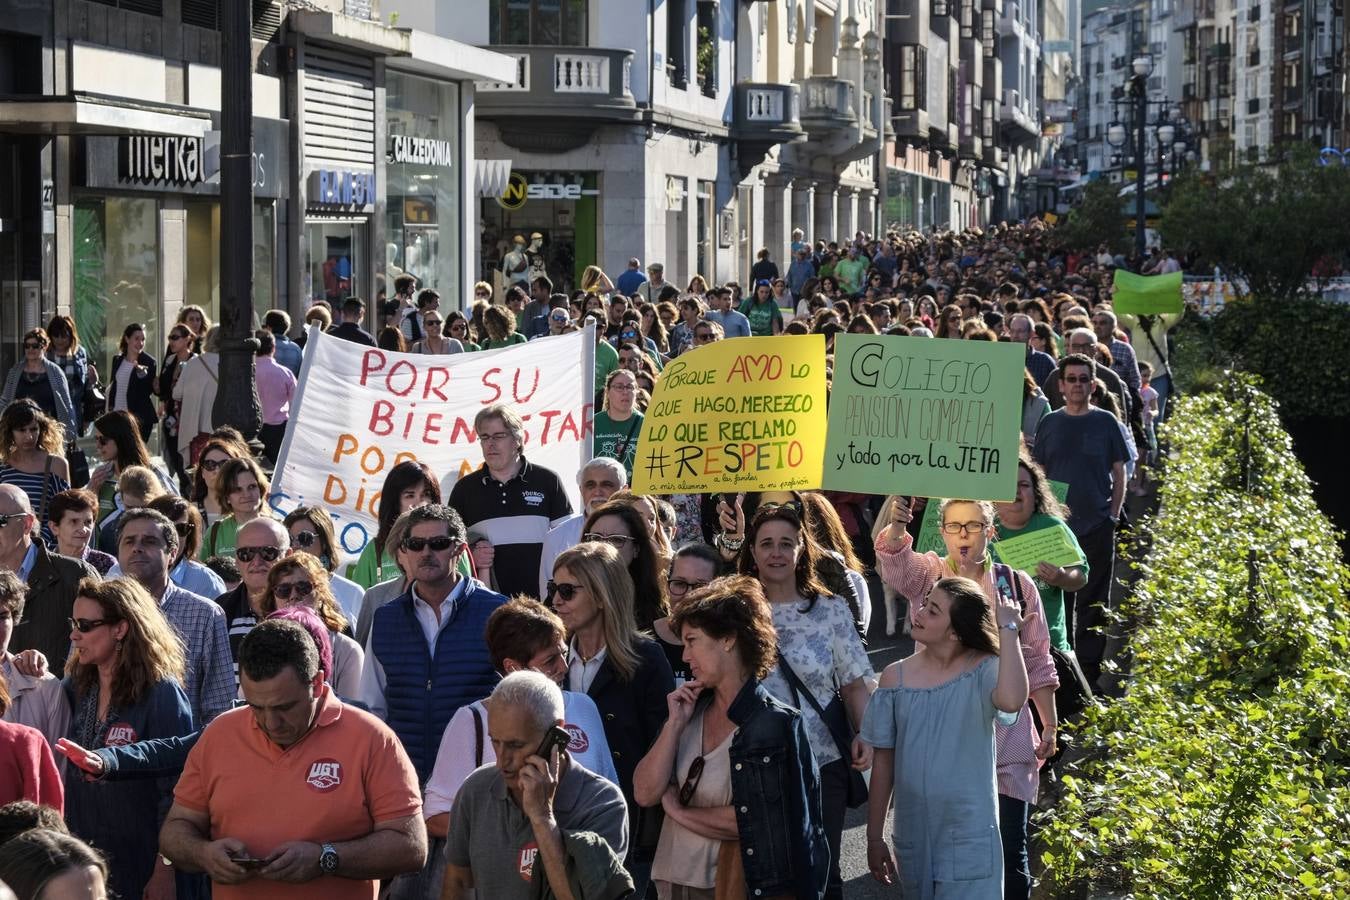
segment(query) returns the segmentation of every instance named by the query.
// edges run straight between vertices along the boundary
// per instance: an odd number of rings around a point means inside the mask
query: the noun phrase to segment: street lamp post
[[[1154,123],[1158,129],[1159,147],[1159,185],[1161,185],[1162,155],[1163,149],[1176,134],[1168,120],[1168,104],[1166,100],[1150,101],[1147,95],[1147,82],[1152,70],[1152,58],[1142,54],[1132,61],[1132,76],[1129,81],[1126,101],[1132,121],[1134,146],[1136,229],[1135,240],[1136,256],[1142,263],[1147,247],[1145,230],[1146,218],[1146,199],[1148,114],[1150,105],[1159,107],[1158,121]],[[1108,125],[1107,142],[1118,150],[1122,149],[1130,136],[1125,125],[1117,120]],[[1168,140],[1163,141],[1164,129]]]

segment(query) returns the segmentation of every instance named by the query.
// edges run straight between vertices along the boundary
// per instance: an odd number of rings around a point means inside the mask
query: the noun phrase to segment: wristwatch
[[[1019,631],[1019,627],[1018,623],[1014,622],[1009,622],[999,627],[1002,629],[1008,630],[1015,633]]]
[[[331,843],[324,843],[321,847],[321,854],[319,860],[319,867],[322,873],[328,875],[335,875],[339,865],[339,857],[337,851]]]

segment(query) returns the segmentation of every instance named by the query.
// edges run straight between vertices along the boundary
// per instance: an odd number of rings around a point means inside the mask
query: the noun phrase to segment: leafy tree
[[[1111,252],[1122,252],[1128,244],[1126,222],[1118,187],[1104,178],[1087,184],[1078,204],[1070,211],[1066,219],[1054,231],[1054,239],[1063,247],[1094,252],[1099,245],[1105,244]]]
[[[1350,203],[1350,168],[1321,165],[1310,148],[1294,148],[1274,165],[1261,166],[1245,164],[1218,176],[1202,173],[1179,178],[1163,213],[1160,228],[1165,245],[1197,255],[1207,265],[1217,265],[1238,280],[1238,286],[1263,302],[1279,302],[1307,292],[1309,283],[1340,272],[1350,240],[1350,218],[1344,214]]]

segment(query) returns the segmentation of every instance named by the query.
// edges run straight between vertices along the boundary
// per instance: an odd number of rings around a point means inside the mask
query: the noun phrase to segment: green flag
[[[1117,314],[1147,315],[1169,313],[1179,313],[1183,311],[1182,288],[1182,272],[1151,276],[1139,276],[1117,268],[1114,275],[1114,290],[1112,306]]]

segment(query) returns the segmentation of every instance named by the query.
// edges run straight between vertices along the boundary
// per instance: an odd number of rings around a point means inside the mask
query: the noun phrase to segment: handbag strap
[[[1163,362],[1164,372],[1170,381],[1172,377],[1172,373],[1170,367],[1170,362],[1166,354],[1162,352],[1152,334],[1151,333],[1151,316],[1149,324],[1142,329],[1152,348],[1159,359]]]
[[[475,757],[476,767],[480,767],[483,765],[484,743],[484,732],[483,723],[477,708],[471,704],[470,709],[473,721],[475,737]]]
[[[852,755],[851,739],[840,735],[812,692],[803,683],[787,661],[781,652],[778,658],[778,666],[793,693],[800,710],[800,696],[804,694],[808,703],[829,731],[843,759],[850,759]]]

